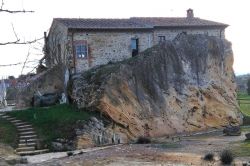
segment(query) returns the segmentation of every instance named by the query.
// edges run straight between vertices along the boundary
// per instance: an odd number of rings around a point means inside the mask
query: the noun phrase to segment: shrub
[[[68,152],[67,153],[68,156],[72,156],[73,154],[74,153],[70,151]]]
[[[207,161],[213,161],[214,159],[214,154],[212,153],[209,153],[205,154],[205,155],[203,159]]]
[[[229,150],[223,150],[220,155],[220,159],[223,165],[224,164],[229,164],[227,165],[231,164],[234,159],[232,152]]]
[[[151,139],[147,137],[140,136],[137,140],[136,143],[139,144],[147,144],[151,143]]]

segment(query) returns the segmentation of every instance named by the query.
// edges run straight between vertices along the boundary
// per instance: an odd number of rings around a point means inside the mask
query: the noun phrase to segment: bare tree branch
[[[12,29],[15,36],[16,40],[7,42],[0,42],[0,46],[3,45],[19,44],[23,45],[26,44],[31,44],[36,42],[44,38],[41,38],[29,41],[21,41],[18,36],[16,32],[13,24],[10,25],[12,25]],[[0,12],[15,13],[22,13],[33,12],[35,11],[28,10],[22,9],[24,10],[12,10],[4,9],[4,0],[1,0],[0,8]]]
[[[1,43],[0,41],[0,46],[3,45],[17,44],[21,45],[30,44],[34,43],[44,38],[44,37],[37,39],[36,39],[29,41],[22,41],[21,43],[19,37],[17,40],[9,42],[7,42]]]
[[[4,4],[4,0],[2,0],[1,3],[0,13],[1,12],[14,13],[32,13],[35,11],[29,10],[23,10],[25,9],[21,10],[11,10],[5,9],[3,8]]]
[[[10,25],[12,25],[12,29],[14,34],[16,38],[16,40],[20,40],[19,39],[16,32],[15,31],[13,23]]]
[[[4,1],[2,0],[1,5],[1,9],[2,9],[4,5]]]
[[[28,54],[27,55],[24,63],[21,71],[21,76],[22,74],[24,69],[27,61],[30,55],[30,48],[29,46]]]
[[[0,12],[15,13],[32,13],[35,11],[27,10],[10,10],[4,9],[0,9]]]

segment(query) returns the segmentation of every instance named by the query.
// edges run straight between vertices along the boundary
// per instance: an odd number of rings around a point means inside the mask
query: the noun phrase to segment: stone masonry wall
[[[84,71],[82,70],[87,70],[95,66],[109,63],[110,62],[122,61],[122,60],[130,58],[132,56],[131,41],[132,38],[138,38],[139,40],[139,52],[143,51],[148,48],[153,46],[152,40],[153,36],[153,34],[149,32],[86,32],[84,33],[75,33],[74,36],[74,41],[81,40],[86,40],[88,45],[88,58],[86,59],[82,59],[76,58],[76,71],[79,72]]]
[[[74,41],[80,41],[82,40],[87,41],[88,47],[88,58],[84,59],[76,58],[76,72],[78,73],[89,69],[96,66],[106,64],[110,62],[122,61],[122,60],[130,58],[132,56],[131,41],[132,38],[139,38],[139,53],[159,43],[159,36],[165,36],[166,40],[173,40],[179,33],[185,32],[188,34],[206,34],[210,36],[216,36],[220,38],[224,38],[224,32],[219,29],[179,29],[177,30],[155,30],[154,32],[150,31],[138,32],[106,32],[80,32],[74,33],[73,38]],[[70,39],[70,37],[67,38]]]
[[[46,56],[46,65],[50,68],[51,68],[56,65],[60,62],[63,64],[67,64],[67,60],[68,52],[72,50],[67,50],[66,47],[68,40],[67,38],[68,30],[65,26],[63,26],[59,23],[55,24],[55,23],[51,25],[50,32],[48,35],[48,38],[46,48],[46,54],[49,56]]]
[[[210,36],[215,36],[220,38],[224,38],[224,31],[222,31],[219,29],[178,29],[176,30],[155,30],[153,36],[154,42],[153,40],[154,45],[158,44],[159,40],[159,36],[165,36],[166,40],[173,40],[177,35],[181,33],[194,34],[204,34]]]

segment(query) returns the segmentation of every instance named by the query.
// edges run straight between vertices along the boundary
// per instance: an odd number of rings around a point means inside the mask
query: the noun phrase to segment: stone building
[[[223,39],[225,35],[224,33],[225,29],[228,25],[221,23],[206,20],[195,17],[192,9],[187,9],[187,17],[133,17],[126,19],[90,19],[74,18],[76,19],[68,18],[55,18],[51,26],[48,37],[45,32],[45,57],[44,57],[49,68],[55,64],[65,64],[71,73],[78,73],[89,69],[96,66],[109,63],[123,60],[135,56],[140,52],[160,42],[164,42],[166,40],[173,40],[179,33],[196,34],[206,34],[212,36],[216,36]]]

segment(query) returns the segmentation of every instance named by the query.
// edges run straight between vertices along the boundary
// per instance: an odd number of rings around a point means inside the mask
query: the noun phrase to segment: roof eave
[[[219,28],[224,29],[228,27],[230,25],[224,24],[222,25],[188,25],[172,26],[154,26],[155,29],[184,29],[182,28],[189,29],[195,28],[198,29],[213,28]]]
[[[141,30],[146,31],[153,30],[153,28],[74,28],[70,27],[70,29],[68,26],[68,31],[72,31],[70,32],[75,31],[134,31]]]

